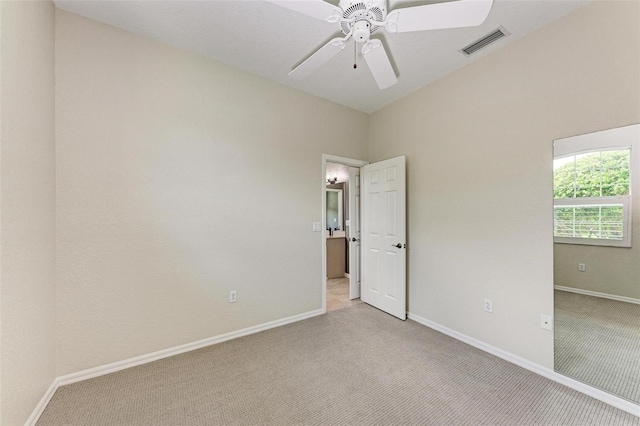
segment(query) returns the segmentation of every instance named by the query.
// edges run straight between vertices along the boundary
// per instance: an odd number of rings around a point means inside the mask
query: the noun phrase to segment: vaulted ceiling
[[[475,27],[392,34],[381,31],[377,37],[382,39],[398,78],[398,84],[380,91],[358,51],[356,62],[362,65],[354,69],[354,42],[350,41],[344,50],[304,80],[294,80],[287,75],[290,71],[326,42],[339,34],[339,24],[326,23],[262,0],[154,1],[126,0],[122,1],[78,0],[54,0],[56,7],[205,56],[245,71],[367,113],[375,111],[472,62],[477,60],[558,19],[584,5],[588,0],[495,0],[489,16],[482,25]],[[469,57],[462,55],[459,50],[501,26],[512,34]],[[387,8],[392,9],[438,2],[430,1],[391,0]]]

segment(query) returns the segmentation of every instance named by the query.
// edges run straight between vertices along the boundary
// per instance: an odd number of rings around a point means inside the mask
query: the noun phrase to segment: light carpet
[[[320,316],[97,378],[59,388],[38,422],[39,426],[56,425],[640,425],[638,418],[409,320],[403,322],[363,303]]]
[[[555,295],[555,367],[556,371],[633,401],[640,404],[640,305],[556,290]]]

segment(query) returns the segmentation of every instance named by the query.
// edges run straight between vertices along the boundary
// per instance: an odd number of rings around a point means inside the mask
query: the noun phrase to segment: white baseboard
[[[26,420],[25,426],[34,426],[42,414],[47,405],[53,396],[58,387],[59,387],[58,378],[56,378],[46,392],[27,421]]]
[[[482,350],[519,366],[554,381],[620,409],[633,415],[640,417],[640,407],[632,402],[596,388],[558,373],[550,369],[498,348],[446,327],[417,315],[409,312],[408,318],[421,324]]]
[[[144,364],[197,349],[266,330],[320,315],[324,312],[320,309],[312,311],[273,321],[220,335],[155,352],[88,369],[58,377],[60,386],[77,382],[104,375],[132,367]]]
[[[317,316],[326,313],[321,309],[304,313],[250,327],[201,340],[170,348],[100,366],[57,377],[28,420],[25,426],[34,426],[58,387],[105,375],[132,367],[144,364],[204,347],[252,334]]]
[[[640,304],[640,299],[631,298],[623,296],[614,295],[610,294],[585,290],[571,287],[561,286],[555,285],[554,289],[562,291],[569,292],[586,295],[603,298],[619,301],[636,304]]]
[[[45,394],[27,421],[25,426],[35,425],[48,403],[59,386],[74,383],[158,360],[197,349],[295,322],[323,314],[323,309],[313,311],[254,326],[171,348],[97,367],[57,377]],[[407,313],[410,319],[463,342],[569,387],[634,415],[640,416],[640,407],[631,402],[587,385],[508,352],[480,341],[421,317],[412,313]]]

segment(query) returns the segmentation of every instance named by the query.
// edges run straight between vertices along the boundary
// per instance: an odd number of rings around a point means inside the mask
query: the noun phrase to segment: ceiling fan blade
[[[363,45],[362,53],[367,64],[370,69],[377,84],[381,90],[385,89],[397,83],[397,79],[394,71],[392,67],[388,56],[381,41],[377,39],[371,39]]]
[[[295,79],[304,79],[344,49],[345,45],[345,40],[342,38],[334,38],[314,53],[307,59],[289,73],[289,76]]]
[[[482,24],[486,19],[493,4],[493,0],[460,0],[448,2],[397,9],[388,14],[386,29],[390,32],[406,32],[474,26]]]
[[[332,23],[338,22],[343,17],[343,13],[342,9],[322,0],[265,0],[271,3],[276,4],[283,7],[309,16],[314,18]]]

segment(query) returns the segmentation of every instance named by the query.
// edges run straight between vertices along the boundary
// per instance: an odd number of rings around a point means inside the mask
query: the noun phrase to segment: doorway
[[[323,179],[322,184],[322,220],[320,230],[326,233],[321,239],[322,249],[322,301],[323,311],[327,313],[327,304],[328,242],[337,237],[343,241],[337,245],[349,253],[349,300],[356,299],[362,295],[362,301],[402,320],[406,320],[406,258],[406,158],[401,156],[369,164],[363,161],[327,155],[323,155],[322,164]],[[355,209],[349,209],[349,221],[344,224],[345,230],[340,229],[343,225],[327,226],[327,184],[336,184],[340,180],[338,176],[327,175],[327,169],[330,164],[349,166],[349,202]],[[338,270],[337,279],[342,274]]]
[[[359,174],[360,168],[369,162],[324,154],[322,158],[322,216],[321,229],[323,233],[322,241],[322,306],[324,312],[340,309],[360,303],[359,294],[360,260],[359,249],[360,199],[358,191],[360,187]]]

